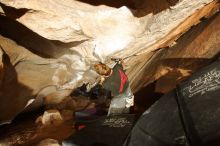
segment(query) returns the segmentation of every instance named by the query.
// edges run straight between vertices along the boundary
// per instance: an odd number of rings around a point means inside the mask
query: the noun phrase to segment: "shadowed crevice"
[[[17,19],[24,15],[25,13],[29,11],[29,9],[24,8],[18,9],[8,6],[5,5],[1,3],[0,2],[0,6],[4,12],[4,14],[8,17],[13,19]]]

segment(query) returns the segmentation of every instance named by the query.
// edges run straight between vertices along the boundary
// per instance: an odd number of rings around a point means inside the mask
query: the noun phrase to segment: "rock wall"
[[[219,25],[220,21],[220,15],[216,14],[214,17],[205,20],[201,23],[191,29],[180,38],[177,40],[176,45],[162,49],[158,50],[152,54],[146,53],[136,57],[137,63],[130,69],[128,69],[128,73],[131,77],[132,86],[135,91],[137,91],[151,83],[156,81],[156,86],[155,91],[157,92],[166,93],[173,89],[176,85],[196,71],[202,67],[210,63],[217,58],[220,54],[220,29]],[[143,58],[147,59],[147,62],[142,62]]]

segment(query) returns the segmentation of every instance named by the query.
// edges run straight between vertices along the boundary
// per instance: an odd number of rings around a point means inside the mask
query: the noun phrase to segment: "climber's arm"
[[[102,85],[105,79],[105,77],[104,76],[100,76],[96,79],[96,83]]]

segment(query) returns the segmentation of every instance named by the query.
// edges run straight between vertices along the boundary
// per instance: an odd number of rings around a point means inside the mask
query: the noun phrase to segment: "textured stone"
[[[23,0],[1,0],[2,3],[9,6],[17,8],[22,8],[31,9],[16,20],[20,22],[35,32],[46,38],[53,40],[59,40],[63,42],[81,41],[85,39],[88,43],[88,45],[82,45],[77,47],[77,50],[80,50],[87,46],[91,50],[93,50],[93,54],[90,54],[90,57],[96,57],[98,60],[105,61],[107,56],[113,55],[119,57],[125,57],[134,54],[149,52],[165,45],[164,43],[171,41],[195,24],[208,13],[214,9],[216,4],[207,7],[208,9],[198,14],[192,18],[189,17],[204,7],[211,2],[216,3],[211,0],[200,0],[196,1],[184,0],[180,1],[174,5],[154,15],[145,13],[142,17],[136,17],[134,16],[149,10],[148,3],[144,1],[142,2],[143,7],[138,6],[138,2],[136,2],[136,7],[135,11],[131,10],[124,6],[119,8],[109,7],[103,5],[99,6],[94,6],[74,0],[56,0],[52,1],[38,0],[31,0],[27,1]],[[160,6],[163,1],[159,1],[155,3]],[[171,36],[170,34],[175,28],[175,33]],[[162,8],[155,7],[156,10]],[[182,26],[182,22],[186,22]],[[182,27],[176,28],[180,25]],[[84,53],[83,56],[87,56]]]
[[[46,139],[45,139],[40,142],[38,142],[40,143],[35,146],[62,146],[57,142],[59,141],[52,139],[48,138]]]
[[[0,98],[1,103],[0,110],[2,114],[0,116],[0,122],[6,122],[12,120],[15,116],[26,108],[26,109],[31,108],[29,109],[37,108],[43,105],[43,97],[51,96],[55,96],[61,98],[67,96],[72,91],[64,90],[57,90],[56,86],[52,79],[53,73],[57,70],[51,66],[56,63],[56,60],[50,59],[45,59],[38,56],[32,53],[23,47],[19,46],[14,42],[4,37],[0,36],[0,41],[1,47],[5,54],[4,57],[4,65],[5,69],[4,80],[1,87]],[[28,104],[33,103],[30,105]]]
[[[36,123],[39,123],[43,125],[44,126],[56,126],[62,123],[63,121],[64,123],[64,120],[62,116],[59,111],[54,109],[55,110],[46,110],[43,115],[39,117],[36,121]]]
[[[179,83],[196,71],[202,67],[210,63],[219,56],[220,50],[220,36],[219,38],[220,30],[219,24],[220,22],[220,15],[218,14],[213,17],[213,18],[205,20],[182,36],[177,42],[175,46],[168,48],[161,49],[151,54],[147,53],[135,57],[132,59],[138,59],[134,62],[138,61],[132,67],[128,69],[128,73],[131,79],[132,88],[135,92],[139,90],[145,86],[157,80],[156,91],[165,93],[173,89]],[[147,61],[142,63],[144,57]]]

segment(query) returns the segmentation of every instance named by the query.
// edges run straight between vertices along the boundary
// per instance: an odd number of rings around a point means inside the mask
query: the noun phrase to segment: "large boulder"
[[[0,123],[10,122],[16,115],[24,110],[33,110],[34,108],[38,108],[43,105],[45,100],[49,104],[55,103],[55,102],[59,103],[65,99],[73,90],[62,89],[62,85],[69,81],[72,76],[74,72],[72,74],[68,71],[64,60],[48,59],[40,57],[34,54],[25,48],[20,46],[7,38],[0,36],[0,43],[3,53],[4,73],[1,67],[1,76],[2,80],[1,85],[0,99],[1,103],[0,110],[2,114],[0,116]],[[76,82],[71,85],[77,85],[81,80],[81,78],[73,80]],[[59,70],[57,73],[57,68],[59,65],[63,67],[63,70]],[[61,80],[55,80],[57,76]],[[82,72],[82,77],[84,72]]]

